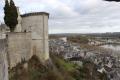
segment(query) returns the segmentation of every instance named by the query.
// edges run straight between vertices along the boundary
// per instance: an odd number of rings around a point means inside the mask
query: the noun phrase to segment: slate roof
[[[26,17],[30,16],[43,15],[43,14],[48,15],[49,18],[49,13],[45,12],[34,12],[32,13],[27,13],[20,16],[22,17]]]

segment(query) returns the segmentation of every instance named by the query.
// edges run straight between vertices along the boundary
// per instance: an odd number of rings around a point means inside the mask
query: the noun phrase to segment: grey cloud
[[[119,29],[120,23],[120,3],[113,2],[109,2],[101,0],[30,0],[32,1],[26,0],[15,0],[16,5],[20,7],[20,10],[22,14],[24,13],[36,11],[45,11],[50,13],[49,26],[49,32],[52,33],[66,33],[64,32],[71,33],[80,33],[97,32],[108,32],[112,31],[116,32],[120,31],[120,27]],[[3,1],[1,2],[0,0],[0,12],[0,18],[4,17],[3,16],[3,10],[2,9],[3,5]],[[30,5],[25,5],[28,4]],[[2,20],[1,18],[0,20]]]

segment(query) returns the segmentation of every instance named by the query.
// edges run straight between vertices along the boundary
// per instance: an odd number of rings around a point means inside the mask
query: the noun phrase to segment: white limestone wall
[[[27,31],[25,32],[29,32],[29,30],[32,34],[32,46],[33,54],[37,55],[42,62],[43,60],[43,62],[49,59],[49,55],[48,42],[48,15],[42,14],[43,15],[38,15],[34,16],[36,15],[24,17],[22,19],[22,32]]]
[[[8,64],[7,57],[6,44],[6,40],[2,39],[0,41],[0,80],[8,80]]]
[[[6,37],[6,33],[4,32],[0,32],[0,39],[5,39]]]
[[[31,16],[23,17],[22,20],[22,32],[30,32],[31,30],[32,34],[32,39],[43,39],[43,16],[41,15],[37,16]]]
[[[18,24],[17,24],[14,32],[21,32],[21,23],[22,19],[19,11],[19,7],[17,7],[18,16],[17,21],[18,19]]]
[[[45,44],[44,49],[45,49],[44,52],[46,61],[49,57],[49,53],[48,55],[49,51],[49,47],[48,43],[49,45],[48,41],[49,43],[48,39],[49,41],[48,34],[48,19],[49,17],[44,15],[43,18],[44,16],[44,22],[43,20],[44,24],[44,31],[43,29],[44,33],[44,46]]]
[[[28,61],[32,56],[33,55],[32,52],[31,48],[32,46],[31,41],[32,43],[31,39],[32,41],[31,37],[31,33],[17,33],[13,32],[15,33],[8,33],[7,40],[8,47],[7,48],[8,55],[9,67],[12,68],[16,66],[17,64],[22,62],[23,61]]]

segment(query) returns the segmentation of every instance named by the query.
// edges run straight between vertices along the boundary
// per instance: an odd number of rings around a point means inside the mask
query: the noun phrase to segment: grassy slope
[[[96,72],[94,68],[95,68],[94,64],[93,64],[89,62],[84,62],[84,67],[80,68],[80,67],[76,65],[65,61],[61,58],[57,56],[53,56],[53,54],[51,57],[53,66],[48,65],[50,66],[49,67],[41,64],[37,58],[38,57],[34,56],[26,63],[27,62],[23,62],[19,64],[14,68],[9,71],[10,75],[10,80],[106,80],[104,74],[100,74]],[[91,72],[93,72],[94,75],[92,75],[91,76]],[[26,69],[26,64],[28,64],[28,66]]]

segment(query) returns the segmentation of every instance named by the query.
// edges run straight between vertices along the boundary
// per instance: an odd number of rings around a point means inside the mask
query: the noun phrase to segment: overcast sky
[[[101,0],[14,0],[16,5],[20,7],[20,10],[21,14],[31,12],[37,11],[38,12],[43,11],[48,12],[50,13],[49,26],[49,33],[85,33],[102,32],[120,32],[120,3],[114,2],[108,2]],[[3,12],[4,0],[0,0],[0,21],[4,22],[3,21]]]

